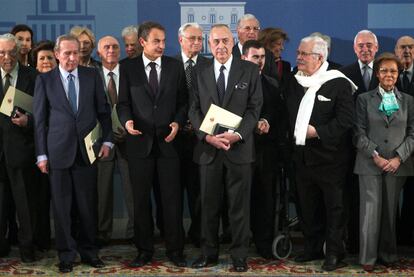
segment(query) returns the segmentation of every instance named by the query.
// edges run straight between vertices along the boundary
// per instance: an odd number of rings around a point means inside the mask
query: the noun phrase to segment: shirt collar
[[[220,67],[223,65],[224,65],[227,71],[230,71],[231,66],[233,58],[233,56],[232,54],[225,64],[223,64],[222,64],[215,59],[214,60],[214,65],[215,71],[220,71]]]
[[[379,92],[381,95],[382,96],[386,93],[393,93],[394,91],[394,89],[390,90],[392,91],[387,91],[380,86],[382,85],[379,85]]]
[[[161,67],[161,57],[159,57],[155,60],[153,61],[147,58],[144,53],[142,53],[143,63],[144,63],[144,67],[147,67],[150,62],[152,62],[157,63],[155,64],[159,66],[157,67]]]
[[[10,74],[12,78],[12,82],[10,83],[13,83],[17,78],[19,67],[19,63],[16,63],[15,67],[12,70],[9,74]],[[6,77],[7,72],[2,69],[4,68],[1,68],[1,75],[2,79]]]
[[[69,72],[62,68],[60,64],[59,66],[59,70],[61,75],[61,77],[62,75],[65,80],[68,78],[69,74],[72,74],[75,78],[76,80],[78,77],[78,70],[77,66],[72,72]]]
[[[412,63],[410,67],[406,70],[402,70],[404,71],[402,72],[407,71],[409,75],[412,75],[413,71],[414,63]]]
[[[359,66],[362,71],[363,68],[366,64],[363,63],[358,59]],[[367,64],[370,69],[373,69],[373,61],[371,61],[371,62]]]
[[[186,64],[190,58],[182,51],[181,53],[182,59],[184,64]],[[197,59],[198,55],[196,55],[192,57],[191,60],[192,60],[194,65],[197,63]]]
[[[106,67],[102,66],[103,70],[104,76],[107,76],[109,72],[113,72],[115,76],[119,76],[119,64],[117,64],[113,70],[108,70]]]

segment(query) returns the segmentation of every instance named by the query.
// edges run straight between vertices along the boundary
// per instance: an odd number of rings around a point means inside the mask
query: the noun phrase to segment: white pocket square
[[[331,101],[331,99],[327,98],[322,95],[318,95],[317,98],[319,101]]]

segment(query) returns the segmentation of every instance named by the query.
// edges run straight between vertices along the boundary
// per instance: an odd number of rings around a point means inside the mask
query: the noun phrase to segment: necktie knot
[[[152,70],[156,69],[156,63],[154,62],[150,62],[149,65],[151,69]]]
[[[108,73],[108,76],[111,78],[113,78],[114,74],[112,71]]]
[[[194,63],[195,62],[191,59],[190,58],[187,62],[187,65],[192,67]]]
[[[223,64],[220,68],[220,73],[224,73],[223,72],[226,68]]]

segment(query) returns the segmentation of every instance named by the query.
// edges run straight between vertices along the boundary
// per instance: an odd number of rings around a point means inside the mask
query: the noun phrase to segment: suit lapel
[[[379,110],[379,107],[382,100],[382,98],[381,96],[378,88],[377,88],[371,92],[372,100],[370,103],[373,107],[376,112],[382,117],[385,122],[389,123],[389,119],[384,113]]]
[[[145,90],[149,97],[153,100],[154,100],[154,95],[149,85],[149,81],[147,76],[146,74],[145,67],[143,61],[142,56],[141,54],[137,60],[138,64],[137,67],[138,75],[143,82]]]
[[[53,80],[57,80],[54,82],[55,90],[57,95],[55,96],[58,97],[63,98],[63,99],[62,103],[65,103],[63,105],[65,106],[68,111],[68,112],[73,114],[73,111],[70,105],[69,100],[66,94],[63,83],[62,82],[60,74],[59,67],[56,67],[52,73],[52,76]]]
[[[239,64],[239,60],[234,58],[233,59],[228,77],[228,81],[223,101],[223,107],[226,107],[227,104],[231,98],[234,88],[236,84],[240,78],[242,72],[241,68]]]
[[[400,93],[396,87],[395,86],[394,93],[395,95],[399,106],[399,110],[393,113],[392,114],[388,119],[390,123],[395,117],[400,115],[402,106],[402,97],[403,97],[401,93]]]
[[[164,74],[162,73],[171,72],[170,65],[166,59],[162,55],[161,62],[161,70],[159,86],[159,90],[157,94],[156,93],[156,97],[155,101],[158,102],[164,92],[165,88],[169,82],[168,81],[168,74]]]
[[[211,94],[214,104],[219,105],[220,105],[220,101],[219,101],[217,89],[215,76],[214,71],[214,62],[213,62],[202,71],[199,73],[201,73],[200,76],[205,76],[206,78],[204,79],[203,77],[203,80],[207,80],[205,83],[207,90]]]

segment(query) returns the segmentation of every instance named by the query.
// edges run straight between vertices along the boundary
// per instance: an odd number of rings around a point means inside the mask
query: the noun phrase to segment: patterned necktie
[[[68,77],[69,82],[68,89],[68,96],[71,107],[74,113],[76,114],[77,110],[77,97],[76,93],[75,84],[74,80],[75,76],[71,74],[69,74]]]
[[[368,65],[364,65],[363,70],[363,79],[366,90],[369,90],[370,78],[369,69]]]
[[[8,87],[9,88],[11,84],[10,78],[11,80],[11,76],[8,72],[5,76],[5,82],[3,90],[3,94],[5,95],[7,91]]]
[[[194,63],[192,59],[189,59],[187,62],[187,66],[185,70],[186,79],[187,87],[190,90],[192,87],[193,63]]]
[[[220,68],[220,72],[219,76],[217,80],[217,90],[220,103],[221,105],[223,102],[225,91],[225,78],[224,73],[225,67],[223,64]]]
[[[151,69],[149,75],[149,84],[155,96],[158,92],[158,80],[156,68],[156,63],[154,62],[150,62],[149,65]]]
[[[117,91],[115,82],[113,77],[114,73],[113,72],[109,72],[108,74],[109,78],[108,87],[108,94],[109,96],[111,101],[112,107],[116,104],[117,104]]]
[[[402,77],[403,85],[403,91],[407,93],[408,93],[409,89],[410,83],[408,76],[408,72],[406,69],[403,73],[403,79]]]

